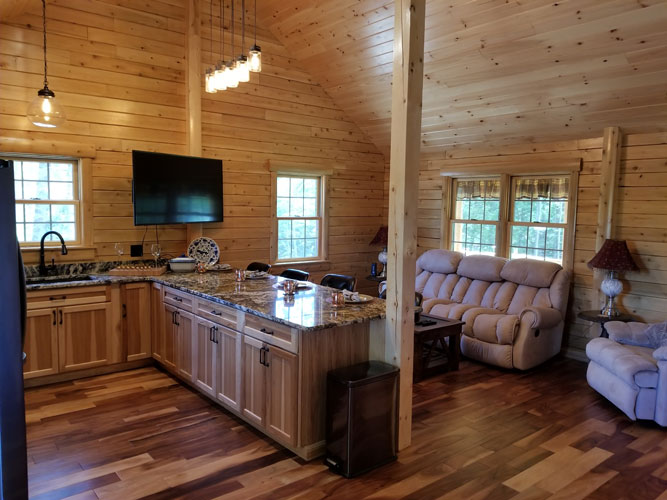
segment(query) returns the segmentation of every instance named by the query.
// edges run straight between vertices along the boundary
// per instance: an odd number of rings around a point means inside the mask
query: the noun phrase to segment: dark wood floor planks
[[[190,500],[363,499],[460,499],[487,500],[590,499],[667,500],[667,431],[652,423],[633,423],[586,385],[584,363],[558,358],[530,372],[506,371],[471,362],[463,362],[459,371],[428,379],[414,386],[413,444],[401,453],[397,461],[354,480],[346,480],[329,472],[318,459],[308,464],[156,368],[147,368],[26,390],[31,498],[40,499],[186,499]]]

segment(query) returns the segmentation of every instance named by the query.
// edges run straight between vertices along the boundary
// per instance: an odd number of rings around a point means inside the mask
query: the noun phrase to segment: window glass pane
[[[25,241],[34,242],[39,242],[43,234],[51,229],[49,223],[39,223],[35,224],[29,223],[25,223]],[[55,236],[49,235],[47,241],[53,241]]]
[[[496,226],[492,224],[454,223],[452,226],[452,249],[468,254],[478,254],[482,253],[491,255],[495,255]]]
[[[17,230],[17,237],[19,242],[25,242],[25,228],[23,224],[16,224]]]
[[[25,220],[28,222],[50,222],[50,205],[44,204],[25,204]]]
[[[530,226],[532,227],[528,227],[528,248],[545,248],[545,239],[546,231],[544,227],[534,227]]]
[[[466,200],[456,201],[455,212],[455,218],[460,219],[470,219],[470,202]]]
[[[495,201],[486,201],[485,206],[485,213],[484,220],[499,220],[499,201]]]
[[[73,200],[73,187],[72,183],[56,182],[49,183],[50,193],[50,200]]]
[[[14,180],[18,180],[22,179],[22,162],[18,161],[14,161],[14,169],[13,167],[14,175]]]
[[[303,258],[305,255],[305,239],[292,239],[292,258]]]
[[[317,204],[317,199],[313,198],[304,198],[304,203],[303,208],[304,206],[303,215],[306,217],[315,217],[318,215]]]
[[[292,221],[288,220],[279,220],[278,223],[278,239],[287,239],[291,238],[291,225]]]
[[[69,163],[50,163],[49,179],[52,181],[62,181],[73,182],[73,165]]]
[[[16,208],[16,222],[23,222],[24,220],[24,212],[23,205],[21,204],[17,204],[15,208]]]
[[[550,223],[565,224],[567,216],[567,202],[557,201],[552,201],[550,211]]]
[[[538,259],[539,260],[544,260],[545,255],[545,251],[542,249],[532,248],[528,248],[527,250],[527,254],[528,258]]]
[[[24,181],[23,186],[23,199],[30,199],[47,200],[49,196],[49,186],[48,182],[44,182]]]
[[[306,239],[305,242],[305,257],[317,257],[319,253],[318,250],[318,240],[316,239]]]
[[[305,237],[305,221],[301,220],[293,220],[292,223],[292,233],[291,237],[294,238],[300,238],[300,239]]]
[[[511,250],[511,259],[523,258],[527,257],[526,253],[526,249],[523,247],[512,247]]]
[[[277,217],[288,217],[290,212],[290,198],[279,197],[277,200]]]
[[[549,201],[534,201],[532,209],[532,223],[545,223],[549,222]]]
[[[319,221],[315,220],[308,220],[307,222],[306,220],[305,232],[305,236],[308,238],[317,238],[319,235],[319,231],[318,227],[319,225]]]
[[[48,163],[42,162],[24,161],[22,171],[23,169],[23,178],[28,180],[39,181],[48,181]]]
[[[277,195],[281,197],[289,197],[290,193],[290,179],[285,177],[277,177]]]
[[[15,199],[24,199],[23,195],[22,182],[20,181],[15,181]]]
[[[290,216],[295,217],[299,216],[303,216],[303,198],[290,198]]]
[[[75,222],[75,205],[51,205],[51,218],[53,222]]]
[[[287,239],[288,240],[278,240],[278,259],[289,259],[291,256],[291,240]]]
[[[71,241],[76,239],[75,232],[75,223],[52,223],[52,229],[60,233],[65,241]]]
[[[524,247],[527,246],[527,226],[512,226],[511,246],[520,246]]]
[[[517,200],[514,205],[514,221],[519,222],[531,222],[531,202],[524,200]]]
[[[303,179],[293,178],[290,179],[291,185],[290,196],[295,197],[302,197],[303,195]]]
[[[484,220],[484,201],[474,200],[470,202],[470,219],[475,220]]]
[[[317,193],[318,179],[304,179],[304,197],[310,197],[317,198]]]

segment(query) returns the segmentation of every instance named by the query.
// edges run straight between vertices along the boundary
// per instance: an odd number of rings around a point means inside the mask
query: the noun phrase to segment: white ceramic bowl
[[[196,264],[196,260],[188,257],[180,257],[169,260],[169,264],[170,268],[173,272],[191,272],[195,270]]]

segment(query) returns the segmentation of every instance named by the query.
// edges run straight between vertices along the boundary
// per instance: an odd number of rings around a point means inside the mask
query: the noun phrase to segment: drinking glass
[[[119,260],[122,260],[122,257],[124,253],[123,243],[115,243],[114,248],[119,258]]]
[[[158,265],[158,261],[161,253],[161,247],[159,244],[155,243],[151,245],[151,254],[154,256],[155,260],[155,266],[157,269]]]

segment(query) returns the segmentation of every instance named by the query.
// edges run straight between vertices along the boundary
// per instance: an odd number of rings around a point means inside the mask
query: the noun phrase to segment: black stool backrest
[[[271,265],[269,264],[264,263],[260,262],[252,262],[247,266],[247,270],[250,271],[254,271],[267,272],[271,269]]]
[[[322,278],[321,285],[341,290],[355,291],[354,290],[356,283],[356,278],[352,276],[336,274],[327,274]]]
[[[295,280],[303,281],[307,281],[310,275],[308,272],[296,269],[286,269],[279,275],[282,277]]]

